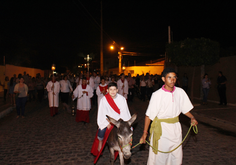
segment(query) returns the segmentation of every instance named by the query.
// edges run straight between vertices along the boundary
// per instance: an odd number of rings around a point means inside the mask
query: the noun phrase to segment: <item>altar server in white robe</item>
[[[101,77],[101,84],[97,87],[96,91],[97,97],[97,102],[99,108],[99,104],[102,97],[107,94],[107,84],[105,82],[105,78],[103,77]]]
[[[178,116],[182,113],[188,117],[189,117],[193,126],[197,125],[198,123],[194,116],[189,112],[193,107],[193,106],[184,90],[180,88],[174,86],[177,78],[174,68],[165,68],[162,74],[162,79],[165,84],[160,89],[153,93],[146,113],[144,129],[142,137],[140,139],[140,143],[144,143],[148,133],[148,130],[151,120],[153,121],[151,126],[150,133],[150,142],[154,147],[161,151],[167,152],[172,150],[178,146],[182,141],[182,132],[181,127]],[[174,151],[169,153],[162,153],[155,150],[150,147],[149,151],[149,155],[147,165],[178,165],[182,164],[182,159],[183,155],[182,150],[182,145]]]
[[[46,88],[48,92],[48,97],[50,110],[50,114],[51,116],[55,116],[58,112],[59,103],[59,99],[60,85],[58,81],[56,81],[56,79],[55,75],[52,75],[51,77],[51,81],[49,81],[46,87]]]
[[[121,80],[120,78],[117,82],[118,89],[118,93],[123,96],[127,99],[128,89],[128,82],[125,78],[124,74],[123,73],[119,76],[121,76]]]
[[[90,99],[93,95],[93,89],[89,86],[91,85],[87,85],[86,78],[83,78],[82,80],[82,84],[78,86],[77,87],[74,91],[73,94],[72,98],[74,99],[77,98],[77,107],[76,118],[76,122],[78,122],[82,121],[86,123],[89,123],[89,112],[91,108],[91,103]]]

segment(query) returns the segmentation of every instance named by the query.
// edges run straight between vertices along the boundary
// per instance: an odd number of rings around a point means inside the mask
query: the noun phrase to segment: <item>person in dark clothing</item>
[[[218,78],[217,77],[217,82],[218,86],[217,87],[220,99],[220,104],[218,105],[227,105],[226,90],[226,84],[227,80],[226,78],[221,71],[219,71]]]
[[[38,99],[41,104],[43,98],[44,92],[44,85],[43,81],[39,78],[37,78],[36,87],[38,95]]]

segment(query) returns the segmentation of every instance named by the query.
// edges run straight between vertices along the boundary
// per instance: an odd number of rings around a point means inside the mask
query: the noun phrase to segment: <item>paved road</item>
[[[91,110],[90,115],[91,122],[87,125],[75,122],[75,118],[60,108],[60,114],[54,117],[50,117],[46,101],[40,104],[36,102],[32,103],[28,103],[26,111],[26,118],[22,119],[23,118],[16,119],[16,113],[15,111],[0,120],[0,165],[5,164],[41,164],[45,165],[50,164],[63,164],[82,165],[93,164],[94,157],[90,154],[90,151],[97,128],[96,123],[96,110],[95,108]],[[183,165],[199,165],[201,164],[208,165],[216,164],[223,165],[236,164],[236,136],[221,132],[215,128],[200,123],[198,127],[199,131],[198,135],[191,134],[191,135],[183,145],[184,151]],[[139,143],[138,142],[143,130],[144,116],[148,103],[149,102],[142,102],[135,98],[135,102],[129,103],[131,114],[137,113],[138,117],[134,126],[134,139],[133,144]],[[148,146],[140,146],[132,150],[133,155],[128,163],[130,164],[141,165],[146,164],[148,153]],[[108,150],[106,147],[103,155],[99,160],[97,164],[100,165],[109,164],[109,155]],[[182,124],[183,131],[183,135],[185,135],[189,126],[189,121],[185,116],[181,116],[180,120]],[[117,160],[115,164],[119,165],[119,160]]]

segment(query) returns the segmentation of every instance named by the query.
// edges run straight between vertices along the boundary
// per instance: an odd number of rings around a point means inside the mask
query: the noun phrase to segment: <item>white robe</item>
[[[90,98],[93,97],[93,89],[88,85],[86,85],[86,89],[82,89],[82,85],[80,85],[74,90],[73,94],[75,98],[73,99],[78,98],[77,101],[77,110],[85,110],[89,111],[91,108],[91,103]],[[87,94],[83,94],[83,91],[87,91],[88,92],[88,96]]]
[[[95,76],[97,77],[94,77],[94,90],[96,90],[99,85],[100,81],[100,77],[99,76]]]
[[[125,98],[119,94],[118,93],[114,99],[114,101],[119,109],[120,109],[120,114],[114,111],[107,101],[106,97],[102,97],[101,102],[100,100],[99,110],[98,108],[97,122],[98,126],[101,130],[108,126],[109,122],[105,119],[107,118],[106,116],[107,114],[110,118],[111,117],[116,120],[123,119],[124,121],[128,121],[131,117],[128,107],[127,102]]]
[[[96,91],[97,97],[98,95],[97,100],[98,106],[99,108],[100,101],[103,96],[104,96],[102,92],[101,94],[102,91],[100,91],[100,87],[99,86],[104,87],[108,85],[106,84],[102,85],[101,83],[97,88]],[[106,92],[107,94],[107,91]]]
[[[156,116],[160,119],[173,118],[180,115],[181,111],[184,114],[190,111],[193,107],[193,106],[184,90],[180,88],[176,87],[173,92],[166,91],[162,89],[162,88],[153,93],[147,110],[146,114],[152,121]],[[179,122],[173,124],[161,122],[162,130],[162,135],[158,142],[158,150],[165,151],[169,151],[173,149],[179,145],[182,141],[182,133],[181,126]],[[155,154],[153,153],[151,146],[149,150],[148,165],[178,165],[182,164],[182,159],[183,155],[182,150],[182,146],[170,153],[159,153]],[[151,145],[152,143],[152,134],[151,137]]]
[[[94,78],[92,77],[90,77],[88,81],[87,79],[87,83],[92,89],[93,90],[94,90],[94,86],[95,86],[94,82]]]
[[[59,105],[59,99],[60,85],[58,81],[57,81],[54,83],[52,81],[49,81],[47,84],[46,88],[48,92],[49,107],[58,107]],[[54,87],[52,90],[53,83],[54,85]],[[55,94],[56,95],[53,95],[53,91]]]
[[[117,82],[118,89],[118,93],[125,97],[127,100],[128,88],[128,82],[125,78],[124,80],[124,84],[121,80],[120,78]]]

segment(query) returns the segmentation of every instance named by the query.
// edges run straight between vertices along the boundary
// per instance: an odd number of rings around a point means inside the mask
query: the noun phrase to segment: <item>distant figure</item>
[[[43,98],[44,92],[44,84],[40,77],[38,77],[36,83],[37,94],[39,102],[41,103]]]
[[[128,91],[128,101],[129,101],[133,102],[134,92],[135,80],[132,78],[130,73],[128,73],[128,78],[127,79],[129,88]]]
[[[94,97],[93,96],[93,88],[89,85],[87,84],[87,80],[86,78],[82,78],[82,84],[78,86],[77,87],[74,91],[72,96],[72,100],[73,99],[77,98],[77,107],[76,118],[76,122],[84,121],[82,122],[86,123],[89,123],[89,112],[91,108],[91,102],[90,98]]]
[[[92,100],[93,99],[92,103],[94,104],[92,105],[97,105],[97,97],[96,92],[98,85],[99,87],[100,81],[100,76],[98,76],[96,72],[93,72],[94,86],[93,88],[94,92],[93,96]]]
[[[108,87],[106,83],[105,82],[105,78],[103,77],[101,77],[101,84],[97,87],[96,91],[97,97],[97,103],[99,108],[100,101],[104,95],[105,96],[107,93],[107,87]]]
[[[140,79],[139,74],[137,74],[136,79],[136,85],[139,89],[140,83]]]
[[[9,94],[11,105],[15,105],[14,89],[14,88],[16,84],[15,79],[13,76],[10,80],[10,82],[8,82],[9,90]]]
[[[16,104],[17,114],[17,118],[21,117],[20,116],[21,114],[22,118],[24,118],[25,106],[27,101],[28,89],[27,85],[25,84],[24,83],[24,79],[22,76],[19,80],[19,83],[16,84],[14,88],[14,92],[16,95]]]
[[[46,87],[46,88],[48,92],[48,97],[50,110],[50,114],[52,117],[56,115],[58,112],[59,103],[59,99],[60,85],[58,81],[56,81],[56,79],[55,75],[52,75],[51,77],[51,81],[49,81]]]
[[[0,84],[3,86],[4,90],[4,101],[6,104],[7,93],[8,95],[9,90],[9,86],[8,85],[9,81],[9,77],[7,76],[6,75],[4,84]]]
[[[28,80],[28,84],[29,92],[28,90],[29,98],[29,102],[31,102],[32,98],[35,99],[35,91],[36,83],[31,79],[33,78],[29,78]]]
[[[146,87],[147,93],[147,97],[149,101],[153,92],[154,81],[150,75],[149,74],[148,80],[146,81],[147,89]]]
[[[176,87],[180,87],[180,85],[179,74],[177,72],[176,75],[177,77],[175,85]]]
[[[119,76],[122,77],[117,81],[118,93],[123,96],[127,99],[128,91],[128,82],[125,78],[125,76],[123,73]]]
[[[140,82],[140,86],[139,84],[141,91],[140,89],[141,93],[141,100],[145,101],[146,89],[146,82],[144,76],[141,76]]]
[[[67,76],[64,76],[64,79],[59,82],[60,84],[60,88],[61,92],[60,97],[61,95],[61,101],[63,105],[64,108],[69,112],[71,111],[69,106],[68,104],[70,91],[71,92],[73,91],[70,81],[69,81]]]
[[[187,94],[188,92],[188,77],[186,73],[184,73],[184,75],[182,79],[182,88]]]
[[[218,86],[217,87],[220,99],[220,104],[218,105],[227,105],[226,90],[226,84],[227,80],[226,78],[221,71],[219,71],[218,78],[217,77],[217,82]]]
[[[208,95],[211,82],[209,78],[208,79],[208,74],[205,74],[202,80],[202,84],[203,96],[203,103],[204,105],[207,104],[207,99]]]

